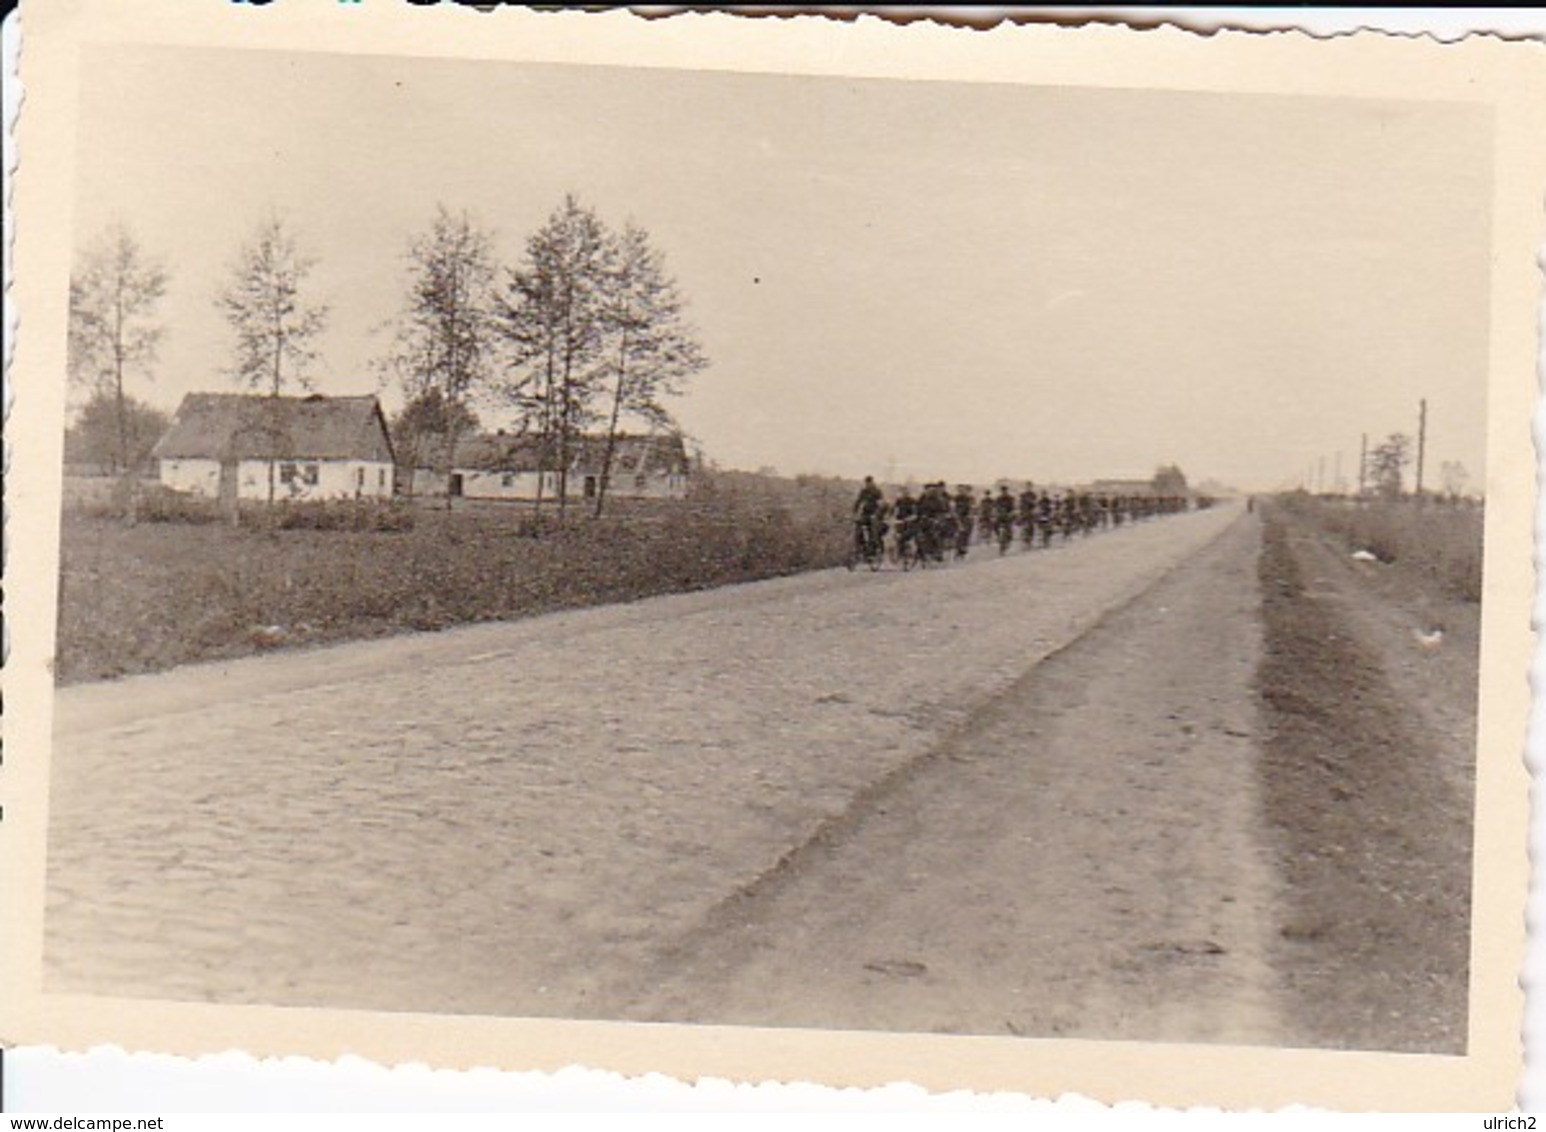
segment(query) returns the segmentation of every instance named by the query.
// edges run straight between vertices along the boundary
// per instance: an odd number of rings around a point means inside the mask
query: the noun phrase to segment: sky
[[[152,380],[135,379],[131,393],[169,410],[189,391],[231,390],[232,337],[212,299],[257,222],[277,209],[315,260],[311,293],[332,308],[316,388],[329,395],[380,392],[389,411],[402,402],[370,365],[389,345],[382,327],[401,307],[408,244],[443,204],[491,229],[502,263],[516,264],[526,239],[570,192],[615,226],[639,222],[664,254],[710,362],[673,408],[689,436],[720,466],[904,480],[1075,482],[1150,474],[1161,464],[1248,490],[1355,483],[1360,438],[1416,431],[1419,400],[1428,401],[1428,484],[1446,460],[1464,463],[1475,487],[1483,477],[1490,269],[1491,119],[1461,104],[744,74],[120,45],[87,60],[80,97],[74,235],[77,252],[118,221],[171,273],[160,315],[168,330]],[[487,425],[507,424],[510,414],[495,402],[479,407]]]

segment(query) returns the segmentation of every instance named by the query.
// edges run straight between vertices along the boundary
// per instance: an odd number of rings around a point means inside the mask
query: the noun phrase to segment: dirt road
[[[52,782],[46,962],[51,989],[202,1000],[442,1012],[1279,1044],[1337,1040],[1282,1003],[1279,847],[1265,816],[1255,675],[1263,655],[1257,517],[1224,508],[1144,523],[1063,546],[919,573],[830,572],[496,625],[266,657],[60,691]]]
[[[898,1030],[1272,1044],[1291,1040],[1280,1019],[1267,952],[1275,922],[1273,874],[1261,848],[1251,679],[1261,651],[1254,566],[1259,526],[1244,521],[1137,600],[1031,671],[904,772],[870,793],[824,835],[722,910],[639,984],[648,1006],[618,1008],[646,1018]]]

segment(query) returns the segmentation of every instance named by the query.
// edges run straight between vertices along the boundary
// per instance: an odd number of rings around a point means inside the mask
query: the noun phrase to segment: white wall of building
[[[461,477],[461,497],[478,499],[535,500],[538,494],[538,472],[507,472],[465,469],[458,469],[455,474]],[[546,499],[556,496],[558,476],[554,473],[545,473],[541,492]]]
[[[213,499],[218,498],[219,482],[219,464],[217,460],[192,458],[164,459],[159,460],[161,485],[171,489]]]
[[[393,491],[394,469],[390,463],[358,460],[275,461],[274,474],[274,498],[298,501],[334,500],[361,498],[390,498]],[[267,500],[269,487],[269,462],[262,460],[243,460],[238,469],[239,499]]]
[[[390,463],[359,460],[274,461],[274,499],[279,500],[308,501],[365,498],[390,498],[393,493],[394,469]],[[220,464],[215,459],[161,459],[160,480],[165,487],[212,499],[220,498]],[[238,499],[265,501],[269,498],[269,460],[242,460],[237,467]]]
[[[459,468],[455,474],[461,477],[461,497],[470,499],[535,501],[538,494],[538,473],[532,471],[520,472],[502,472]],[[629,498],[679,499],[686,496],[687,478],[685,474],[651,474],[641,477],[626,474],[614,476],[608,488],[609,498]],[[587,491],[587,480],[594,478],[575,472],[568,478],[568,492],[570,501],[592,497]],[[555,500],[559,490],[559,476],[555,471],[543,474],[542,497]]]

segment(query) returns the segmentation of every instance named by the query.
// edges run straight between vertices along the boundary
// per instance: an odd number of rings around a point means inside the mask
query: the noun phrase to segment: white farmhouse
[[[681,499],[687,495],[689,460],[683,438],[675,433],[646,435],[619,434],[615,439],[607,479],[606,495],[612,498],[660,499]],[[586,436],[575,459],[571,479],[585,498],[592,498],[597,492],[606,464],[606,437]]]
[[[620,434],[613,439],[609,473],[603,470],[608,466],[606,437],[586,434],[575,439],[570,456],[567,488],[570,498],[594,499],[605,475],[608,498],[653,499],[682,499],[688,491],[689,461],[682,436],[674,433],[643,435]],[[534,437],[522,435],[483,434],[467,437],[458,444],[455,463],[449,477],[427,473],[415,481],[415,494],[450,494],[455,497],[485,500],[514,500],[557,499],[561,479],[552,456],[543,457],[541,443]]]
[[[193,393],[185,396],[169,428],[151,452],[158,461],[160,483],[174,490],[227,502],[270,499],[279,500],[307,501],[391,497],[394,489],[394,455],[386,422],[376,397],[276,397],[240,394]]]

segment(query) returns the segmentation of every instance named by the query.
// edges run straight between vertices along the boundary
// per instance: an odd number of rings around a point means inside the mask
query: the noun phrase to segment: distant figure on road
[[[896,536],[896,552],[899,560],[904,559],[915,551],[918,513],[918,503],[908,487],[903,486],[895,502],[892,513],[895,524]]]
[[[974,520],[973,515],[975,503],[971,488],[967,485],[958,485],[957,493],[952,497],[955,521],[954,537],[955,541],[955,558],[964,559],[967,555]]]
[[[943,480],[925,485],[918,504],[918,530],[917,545],[921,557],[936,562],[944,562],[944,548],[953,540],[953,531],[946,529],[953,526],[953,515],[948,493]]]
[[[879,564],[884,543],[885,526],[884,521],[886,505],[883,494],[871,476],[866,476],[854,504],[853,512],[854,530],[854,554],[851,562],[865,561],[875,566]]]
[[[1012,540],[1016,505],[1016,499],[1006,484],[1001,484],[995,500],[995,532],[1001,555],[1007,551]]]
[[[860,519],[873,519],[878,513],[884,498],[882,491],[875,483],[873,476],[866,476],[856,499],[853,510],[854,517]]]
[[[1023,545],[1028,549],[1032,546],[1034,538],[1038,497],[1033,483],[1027,482],[1017,501],[1017,521],[1021,529]]]

